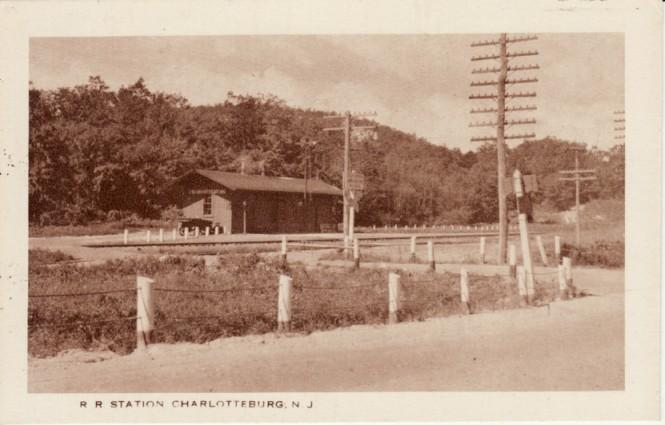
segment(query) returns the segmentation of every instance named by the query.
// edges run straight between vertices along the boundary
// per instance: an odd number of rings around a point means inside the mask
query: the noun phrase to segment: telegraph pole
[[[351,126],[351,115],[348,110],[344,115],[344,150],[343,173],[343,229],[344,235],[349,235],[349,192],[348,181],[350,165],[350,148]]]
[[[353,116],[358,117],[373,116],[377,113],[352,114],[348,111],[341,116],[339,115],[325,116],[326,119],[340,118],[344,119],[342,127],[323,128],[323,131],[344,131],[344,149],[343,172],[342,178],[343,194],[343,232],[345,236],[349,236],[349,218],[350,198],[349,179],[351,158],[350,157],[350,145],[352,130],[370,129],[375,130],[376,126],[352,126],[352,120]]]
[[[536,106],[531,105],[506,107],[506,98],[529,97],[536,97],[536,92],[522,92],[506,93],[506,85],[538,82],[537,78],[508,79],[508,72],[535,70],[539,69],[539,65],[509,65],[509,58],[538,55],[538,51],[507,52],[507,45],[513,43],[537,40],[536,36],[509,37],[503,32],[497,40],[491,40],[472,43],[471,47],[499,46],[498,53],[475,56],[471,58],[472,61],[493,60],[499,60],[499,67],[493,67],[474,69],[472,74],[493,73],[498,73],[498,79],[487,81],[475,81],[471,83],[471,87],[484,86],[496,86],[496,93],[484,94],[473,94],[468,97],[473,100],[487,99],[496,100],[496,108],[488,108],[472,109],[470,113],[496,113],[496,122],[470,123],[469,127],[496,127],[496,137],[472,137],[471,142],[496,142],[497,150],[497,191],[499,207],[499,241],[498,264],[506,263],[508,224],[505,181],[506,168],[505,163],[505,139],[526,139],[536,137],[533,133],[509,135],[504,134],[506,126],[529,124],[535,124],[535,119],[514,120],[506,121],[506,112],[515,112],[536,110]]]
[[[563,175],[559,180],[566,181],[573,181],[575,182],[576,222],[576,245],[580,245],[580,185],[582,181],[598,180],[595,175],[596,169],[588,169],[584,170],[579,168],[579,161],[578,154],[581,149],[579,148],[575,148],[575,170],[563,170],[558,172]]]

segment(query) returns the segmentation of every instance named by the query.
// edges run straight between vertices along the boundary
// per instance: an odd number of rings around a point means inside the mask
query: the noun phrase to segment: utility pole
[[[472,74],[497,73],[499,77],[495,80],[471,82],[471,87],[486,86],[496,86],[496,93],[470,95],[468,99],[477,100],[484,100],[488,99],[497,101],[496,107],[472,109],[470,113],[496,113],[496,121],[470,123],[469,127],[496,127],[496,137],[472,137],[471,142],[497,142],[497,191],[499,207],[499,241],[498,264],[506,263],[508,224],[505,181],[506,174],[505,157],[505,140],[510,139],[527,139],[535,137],[533,133],[505,135],[505,126],[535,124],[535,118],[506,121],[506,113],[537,110],[536,106],[530,105],[506,107],[506,99],[522,97],[536,97],[536,92],[506,92],[506,85],[533,83],[538,82],[537,78],[508,79],[508,72],[514,72],[535,70],[539,69],[539,65],[509,65],[509,58],[539,55],[537,51],[507,52],[507,46],[512,43],[537,40],[537,36],[508,37],[505,33],[501,33],[498,40],[489,40],[473,43],[471,47],[499,46],[498,53],[489,54],[471,57],[471,61],[494,60],[499,60],[499,66],[485,68],[473,69]]]
[[[311,194],[309,190],[309,181],[312,177],[312,171],[311,173],[312,163],[312,149],[319,143],[315,140],[311,140],[308,138],[303,138],[302,141],[304,143],[305,155],[305,163],[304,178],[305,182],[304,188],[303,199],[305,215],[307,223],[309,223],[309,217],[311,198]],[[313,224],[315,225],[314,229],[316,229],[316,222]]]
[[[375,116],[376,112],[359,114],[352,114],[348,111],[341,116],[339,115],[326,116],[325,119],[344,118],[342,127],[323,128],[323,131],[344,131],[344,148],[343,171],[342,179],[343,193],[343,232],[345,237],[349,235],[349,218],[350,198],[349,179],[351,163],[350,152],[350,144],[352,131],[357,130],[370,129],[375,130],[377,126],[352,126],[352,117],[358,117]]]
[[[584,170],[579,168],[579,161],[578,154],[581,148],[575,148],[575,170],[563,170],[558,172],[564,176],[559,179],[565,181],[575,181],[575,199],[576,205],[575,209],[576,213],[576,245],[580,245],[580,182],[585,181],[597,180],[595,175],[596,169],[586,169]]]

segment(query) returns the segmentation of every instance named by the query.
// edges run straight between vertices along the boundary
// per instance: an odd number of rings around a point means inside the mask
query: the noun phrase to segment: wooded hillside
[[[330,183],[341,186],[342,156],[342,135],[321,131],[332,123],[322,117],[332,112],[296,109],[269,95],[255,97],[229,93],[226,100],[213,106],[191,106],[180,96],[150,91],[143,79],[112,92],[100,77],[91,77],[87,84],[53,91],[30,88],[30,142],[29,211],[31,224],[82,224],[92,221],[114,220],[133,214],[143,217],[158,217],[168,210],[163,203],[163,188],[172,179],[193,168],[239,171],[241,162],[246,163],[245,172],[297,177],[304,176],[308,140],[318,141],[312,152],[313,174]],[[352,150],[352,168],[365,174],[367,188],[360,205],[359,224],[386,223],[455,223],[494,222],[497,218],[496,179],[496,153],[493,146],[485,145],[476,152],[463,153],[459,150],[430,144],[425,140],[386,126],[378,125],[378,138],[356,137]],[[573,167],[576,144],[549,137],[540,140],[525,142],[508,151],[508,172],[516,166],[524,173],[537,173],[541,191],[533,197],[536,203],[552,209],[566,209],[574,204],[574,185],[558,182],[558,171]],[[597,168],[599,180],[582,186],[582,203],[589,199],[624,198],[624,145],[618,145],[607,151],[586,148],[580,156],[581,168]]]

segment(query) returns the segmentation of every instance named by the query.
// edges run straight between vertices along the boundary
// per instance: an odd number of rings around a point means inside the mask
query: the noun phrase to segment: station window
[[[203,215],[212,215],[212,195],[208,194],[204,196],[203,209]]]

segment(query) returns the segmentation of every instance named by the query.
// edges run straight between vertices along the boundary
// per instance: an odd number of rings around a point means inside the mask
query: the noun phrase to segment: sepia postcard
[[[196,1],[0,2],[0,140],[0,235],[0,422],[6,423],[590,421],[661,420],[661,264],[663,64],[663,11],[660,1],[589,0],[441,2],[433,1]]]

